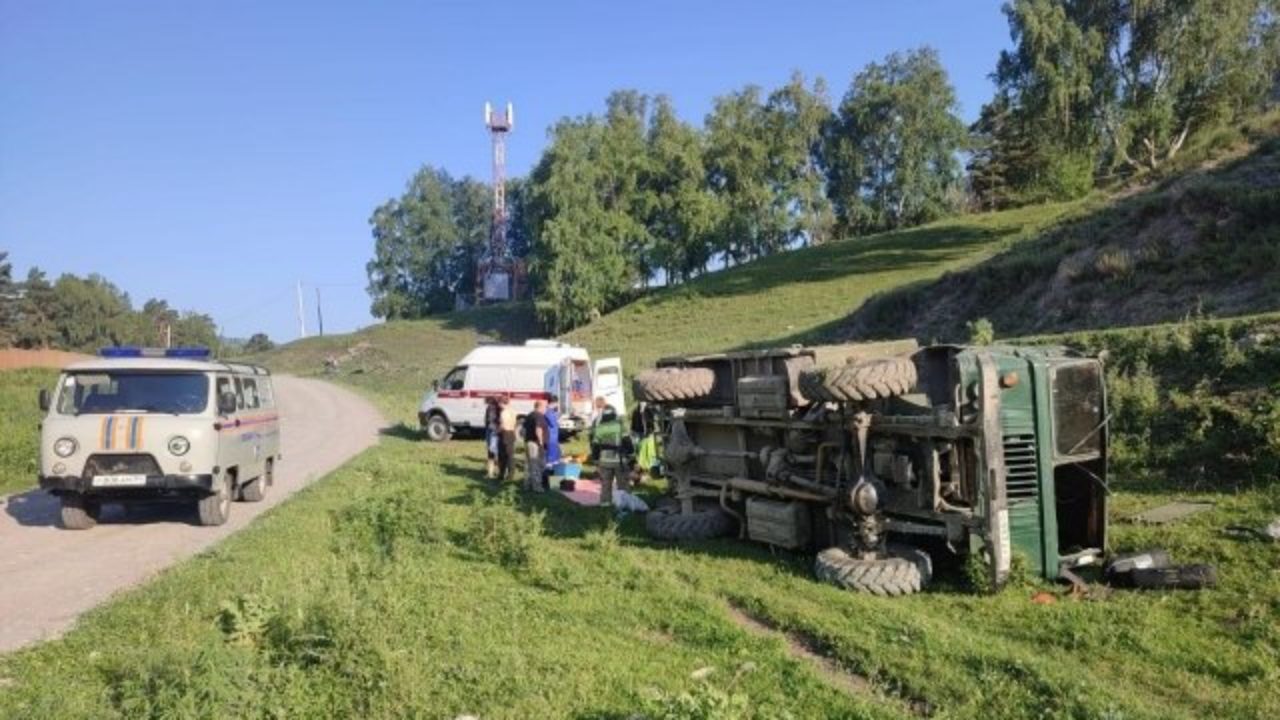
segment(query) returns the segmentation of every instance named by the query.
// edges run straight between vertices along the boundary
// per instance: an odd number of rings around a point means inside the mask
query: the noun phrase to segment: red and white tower
[[[505,200],[506,166],[505,154],[506,136],[514,127],[514,116],[512,103],[508,102],[504,111],[494,111],[490,103],[485,103],[485,124],[491,135],[492,147],[492,177],[493,209],[490,241],[486,253],[480,258],[477,270],[477,303],[503,302],[514,298],[513,280],[516,269],[508,247],[506,233],[508,220]]]

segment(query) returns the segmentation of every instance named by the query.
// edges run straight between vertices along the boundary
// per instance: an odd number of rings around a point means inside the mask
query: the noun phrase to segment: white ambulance
[[[40,406],[46,413],[41,428],[39,486],[60,497],[63,527],[83,530],[96,524],[102,503],[178,499],[194,504],[201,525],[222,525],[228,518],[232,500],[259,501],[265,496],[281,456],[279,418],[269,371],[257,366],[210,361],[208,349],[196,348],[169,349],[107,348],[98,358],[65,367],[53,392],[40,392]]]
[[[507,397],[519,417],[531,412],[535,400],[557,398],[560,403],[560,428],[570,434],[584,430],[590,422],[595,398],[602,397],[621,414],[626,412],[621,362],[619,358],[602,359],[593,364],[586,349],[550,340],[529,340],[523,345],[481,345],[470,352],[425,394],[418,413],[420,424],[428,438],[436,441],[445,440],[458,430],[483,430],[486,398]]]

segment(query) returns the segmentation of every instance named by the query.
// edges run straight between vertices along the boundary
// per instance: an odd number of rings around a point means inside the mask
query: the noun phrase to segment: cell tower
[[[516,294],[514,285],[516,266],[511,257],[506,235],[507,215],[505,196],[506,172],[505,152],[506,136],[514,127],[514,115],[512,103],[508,102],[504,111],[494,111],[490,103],[485,103],[485,124],[490,133],[492,142],[492,176],[493,210],[490,241],[487,253],[480,259],[477,271],[477,303],[510,301]]]

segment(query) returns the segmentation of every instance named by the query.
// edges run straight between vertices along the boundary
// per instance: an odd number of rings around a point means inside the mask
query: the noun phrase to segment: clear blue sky
[[[120,1],[0,0],[0,244],[23,277],[32,264],[52,274],[100,272],[130,294],[136,305],[151,296],[212,314],[232,337],[263,330],[279,341],[297,336],[292,284],[324,285],[326,331],[347,331],[370,322],[363,269],[373,247],[366,222],[374,206],[399,192],[412,171],[424,163],[487,178],[489,145],[481,120],[484,101],[515,102],[517,126],[509,148],[510,173],[523,174],[535,161],[556,118],[600,111],[607,93],[620,87],[671,95],[681,115],[700,124],[714,96],[750,83],[774,88],[796,70],[826,78],[833,100],[843,94],[854,72],[891,52],[928,44],[939,50],[969,121],[992,92],[988,76],[1009,38],[998,0],[775,2],[418,2]],[[313,289],[306,290],[310,327],[314,327]]]

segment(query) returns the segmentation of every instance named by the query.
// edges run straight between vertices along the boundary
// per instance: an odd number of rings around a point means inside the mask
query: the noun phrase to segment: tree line
[[[962,123],[954,89],[936,52],[928,47],[891,55],[856,72],[838,103],[830,99],[824,81],[796,75],[772,91],[751,85],[718,97],[700,127],[680,119],[668,97],[623,89],[608,95],[603,113],[562,119],[551,128],[546,149],[528,177],[512,181],[507,189],[513,249],[528,262],[537,316],[547,331],[563,332],[627,302],[651,284],[677,284],[707,272],[797,247],[925,223],[951,214],[1078,197],[1114,177],[1147,172],[1176,156],[1187,143],[1275,102],[1280,83],[1280,0],[1014,0],[1004,6],[1013,46],[999,55],[992,76],[997,90],[971,127]],[[389,319],[418,317],[454,308],[455,297],[473,295],[475,266],[489,235],[491,196],[484,183],[424,166],[399,196],[376,208],[371,219],[376,250],[368,268],[374,315]]]
[[[178,312],[161,299],[149,299],[139,309],[135,309],[128,295],[102,276],[93,273],[84,278],[66,273],[51,281],[44,271],[32,267],[24,280],[14,280],[7,252],[0,252],[0,346],[33,349],[51,348],[95,353],[100,347],[122,345],[155,346],[159,344],[158,326],[167,322],[174,346],[200,346],[218,349],[220,344],[216,324],[209,315],[195,312]]]

